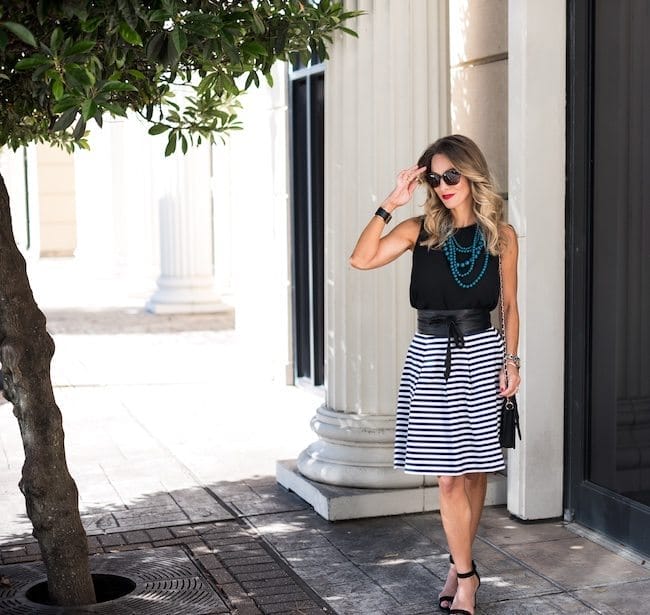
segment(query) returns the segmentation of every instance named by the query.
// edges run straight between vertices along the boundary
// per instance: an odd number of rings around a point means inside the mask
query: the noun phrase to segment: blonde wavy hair
[[[503,219],[503,200],[497,192],[485,158],[478,146],[470,139],[462,135],[450,135],[439,139],[427,148],[418,161],[418,167],[425,166],[430,173],[432,158],[437,154],[443,154],[449,159],[455,169],[469,181],[474,211],[478,224],[484,235],[488,252],[495,256],[502,251],[501,228],[504,224]],[[433,248],[441,248],[454,231],[452,215],[427,181],[423,177],[421,181],[427,189],[427,198],[423,205],[424,209],[424,228],[428,236],[421,244]]]

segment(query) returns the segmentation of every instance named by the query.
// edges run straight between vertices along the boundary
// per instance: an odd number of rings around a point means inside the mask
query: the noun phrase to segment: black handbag
[[[514,395],[504,399],[501,408],[500,415],[499,439],[501,447],[514,449],[516,444],[515,431],[516,431],[521,441],[521,434],[519,424],[519,415],[516,397]]]
[[[519,423],[519,417],[517,401],[516,397],[513,395],[503,399],[500,411],[499,440],[501,447],[514,449],[516,444],[515,431],[521,441],[521,435]],[[503,281],[501,265],[501,259],[499,256],[500,299],[502,336],[505,344],[505,313],[503,303]],[[506,384],[507,382],[507,369],[506,371]],[[506,368],[504,359],[504,370]]]

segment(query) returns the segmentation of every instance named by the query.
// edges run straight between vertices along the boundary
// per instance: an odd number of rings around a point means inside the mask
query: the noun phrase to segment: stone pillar
[[[156,313],[179,313],[212,312],[223,308],[216,293],[213,267],[211,173],[211,149],[206,145],[189,149],[186,155],[178,152],[167,159],[161,167],[163,171],[161,180],[163,184],[159,202],[160,212],[160,255],[161,271],[156,290],[147,304],[147,310]]]
[[[520,234],[519,295],[521,326],[520,352],[523,363],[521,395],[522,442],[515,451],[508,452],[508,511],[525,520],[555,517],[562,515],[563,472],[564,376],[565,192],[566,0],[509,0],[509,149],[509,218]]]
[[[392,468],[394,429],[397,388],[403,359],[414,330],[415,316],[408,299],[410,259],[408,254],[384,269],[364,273],[351,269],[347,260],[358,236],[376,208],[393,187],[397,171],[414,164],[427,145],[448,130],[446,32],[446,1],[359,1],[356,6],[367,13],[354,24],[360,38],[338,37],[326,69],[326,189],[325,236],[326,272],[326,400],[311,422],[318,439],[298,457],[298,470],[310,480],[341,486],[383,488],[423,486],[422,476],[407,475]],[[417,192],[413,204],[398,210],[391,225],[418,213],[424,194]]]

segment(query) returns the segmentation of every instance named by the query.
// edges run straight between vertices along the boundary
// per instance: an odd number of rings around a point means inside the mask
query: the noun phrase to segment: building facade
[[[360,38],[336,37],[327,63],[275,68],[275,86],[247,93],[242,118],[246,129],[188,162],[160,160],[160,143],[146,137],[141,127],[114,122],[98,134],[92,156],[80,152],[64,174],[56,199],[74,183],[76,211],[47,212],[53,192],[24,176],[25,160],[35,168],[33,148],[24,158],[3,158],[2,172],[24,177],[13,185],[16,228],[23,247],[53,254],[71,252],[98,267],[122,267],[151,282],[151,310],[218,309],[220,292],[233,296],[238,330],[254,344],[255,370],[279,381],[317,387],[325,399],[312,420],[314,437],[295,462],[278,464],[278,480],[301,494],[329,519],[436,509],[437,481],[404,475],[391,469],[396,392],[402,360],[415,326],[415,314],[408,304],[409,256],[375,272],[353,271],[346,261],[359,233],[393,184],[398,171],[412,164],[431,141],[455,131],[469,135],[483,148],[507,205],[507,217],[519,234],[522,383],[520,394],[523,440],[508,456],[507,474],[490,480],[489,503],[505,503],[512,514],[525,520],[562,517],[642,553],[650,554],[650,334],[645,316],[650,310],[650,219],[644,162],[647,158],[650,55],[646,51],[650,15],[645,0],[348,0],[349,7],[367,12],[353,26]],[[399,211],[395,220],[418,214],[423,195],[417,193],[412,203]],[[29,218],[21,214],[28,192],[32,197]],[[259,296],[263,296],[266,318],[259,319]],[[181,238],[172,231],[180,226],[191,230]],[[102,170],[105,189],[96,190]]]

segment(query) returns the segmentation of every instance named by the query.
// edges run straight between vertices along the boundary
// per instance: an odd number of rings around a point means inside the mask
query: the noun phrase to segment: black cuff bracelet
[[[392,214],[387,211],[382,207],[380,206],[376,211],[374,215],[380,216],[384,221],[386,225],[387,224],[388,224],[392,218]]]

